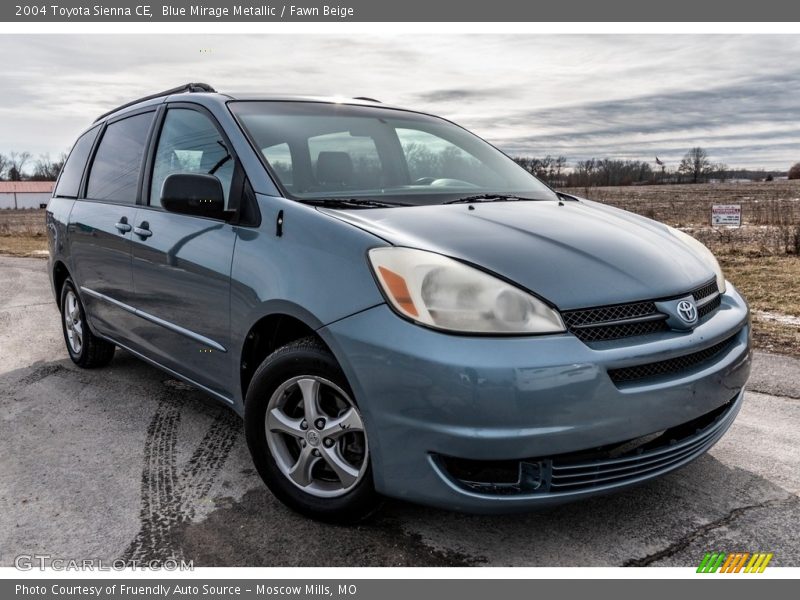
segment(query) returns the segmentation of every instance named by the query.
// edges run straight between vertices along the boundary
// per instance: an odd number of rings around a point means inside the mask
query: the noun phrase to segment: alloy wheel
[[[348,394],[332,382],[317,376],[306,375],[291,378],[276,389],[269,401],[265,419],[266,436],[269,448],[278,467],[284,476],[301,490],[318,497],[334,497],[344,495],[355,487],[363,477],[368,467],[368,445],[362,418],[355,404]]]
[[[73,291],[68,291],[65,297],[63,313],[64,322],[65,322],[67,338],[70,348],[75,355],[79,355],[83,346],[83,325],[79,303],[77,297]]]

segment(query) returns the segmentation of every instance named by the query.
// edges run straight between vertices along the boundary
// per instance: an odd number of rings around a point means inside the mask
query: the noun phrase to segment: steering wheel
[[[478,188],[479,186],[464,180],[449,178],[424,177],[418,179],[413,183],[416,185],[428,185],[434,187],[446,187],[469,188]]]

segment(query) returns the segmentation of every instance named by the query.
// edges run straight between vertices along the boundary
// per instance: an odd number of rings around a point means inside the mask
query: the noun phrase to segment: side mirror
[[[168,176],[163,183],[161,195],[161,205],[167,211],[182,214],[224,220],[228,220],[234,215],[233,211],[225,211],[225,205],[224,194],[221,182],[214,176],[205,174],[189,173],[175,173]]]

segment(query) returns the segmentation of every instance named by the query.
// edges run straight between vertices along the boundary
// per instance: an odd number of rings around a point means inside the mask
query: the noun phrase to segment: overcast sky
[[[800,36],[746,35],[549,36],[533,35],[362,36],[276,35],[127,35],[0,35],[0,82],[0,153],[24,150],[55,155],[67,149],[79,133],[99,114],[130,99],[190,81],[205,81],[222,91],[254,91],[374,97],[388,103],[428,111],[453,119],[514,155],[564,154],[570,163],[592,156],[653,160],[656,154],[673,168],[688,148],[697,144],[707,148],[713,161],[738,166],[786,169],[800,157]]]

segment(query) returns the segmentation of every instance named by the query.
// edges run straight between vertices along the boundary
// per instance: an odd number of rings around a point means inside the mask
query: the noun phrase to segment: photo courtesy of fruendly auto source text
[[[0,597],[21,600],[408,600],[620,596],[649,598],[795,596],[800,565],[800,3],[705,0],[567,2],[372,0],[245,2],[170,0],[16,1],[0,6],[0,347]]]

